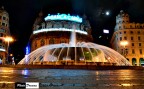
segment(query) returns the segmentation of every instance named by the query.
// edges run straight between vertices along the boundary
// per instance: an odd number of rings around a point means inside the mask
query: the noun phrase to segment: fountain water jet
[[[111,63],[115,63],[117,65],[125,65],[129,66],[131,65],[127,59],[120,54],[114,50],[105,46],[100,45],[88,42],[89,43],[83,42],[77,42],[76,44],[76,34],[74,30],[71,34],[70,40],[69,44],[63,43],[59,44],[47,45],[39,48],[32,52],[26,57],[22,59],[19,63],[20,64],[33,64],[35,62],[60,62],[70,60],[74,61],[74,63],[78,63],[82,61],[86,62],[84,63],[90,62],[94,62]],[[75,28],[74,25],[73,27]]]

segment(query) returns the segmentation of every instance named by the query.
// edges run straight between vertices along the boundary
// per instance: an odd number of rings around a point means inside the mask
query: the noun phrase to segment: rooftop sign
[[[81,19],[78,15],[76,16],[72,16],[69,14],[59,14],[59,13],[56,15],[52,15],[48,14],[48,16],[44,18],[46,20],[44,21],[51,20],[66,20],[73,21],[81,23],[82,21],[82,17]]]

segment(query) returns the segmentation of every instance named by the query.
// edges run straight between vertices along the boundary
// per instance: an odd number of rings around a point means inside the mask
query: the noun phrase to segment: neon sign
[[[86,31],[78,30],[76,29],[77,30],[74,29],[61,28],[51,28],[47,29],[42,29],[34,31],[33,30],[33,34],[41,33],[42,32],[55,31],[74,31],[75,30],[75,32],[76,32],[87,35],[87,32]]]
[[[30,52],[30,47],[28,45],[26,48],[26,54],[27,56]]]
[[[81,23],[82,21],[82,17],[81,19],[78,15],[76,16],[71,16],[70,14],[66,15],[68,14],[59,14],[59,13],[56,15],[52,15],[48,14],[48,16],[44,18],[46,20],[44,21],[51,20],[66,20],[73,21]]]

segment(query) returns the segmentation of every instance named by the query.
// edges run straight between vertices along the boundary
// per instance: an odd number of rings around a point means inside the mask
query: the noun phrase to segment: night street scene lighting
[[[144,29],[144,1],[142,0],[137,1],[133,0],[108,0],[110,1],[102,0],[34,0],[21,0],[17,1],[9,0],[2,0],[0,3],[0,89],[70,89],[129,89],[133,89],[134,88],[139,89],[143,89],[144,85],[144,77],[142,77],[144,74]]]

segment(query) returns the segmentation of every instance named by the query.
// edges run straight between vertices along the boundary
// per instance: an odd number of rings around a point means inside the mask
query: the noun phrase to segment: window
[[[126,49],[126,56],[128,53],[128,49]]]
[[[142,53],[142,49],[139,49],[140,53],[141,55]]]
[[[124,40],[127,40],[127,37],[124,37]]]
[[[133,34],[133,31],[130,31],[131,34]]]
[[[132,43],[132,46],[134,46],[134,43]]]
[[[131,37],[131,40],[133,40],[133,37]]]
[[[3,26],[5,26],[5,23],[2,23]]]
[[[126,31],[124,31],[124,34],[126,34]]]
[[[121,26],[119,26],[119,29],[121,29]]]
[[[3,17],[3,20],[6,20],[6,17]]]
[[[138,36],[138,40],[140,40],[140,36]]]
[[[50,37],[49,44],[54,44],[54,40],[55,39],[51,38]]]
[[[125,26],[122,27],[125,29]]]
[[[139,43],[139,46],[141,46],[141,43]]]
[[[41,46],[45,45],[45,42],[43,38],[41,41]]]
[[[0,16],[0,20],[2,17],[3,16]]]
[[[140,31],[139,31],[136,33],[140,34]]]
[[[122,37],[120,37],[120,42],[122,39]]]
[[[60,43],[67,43],[63,40],[61,40]]]
[[[135,50],[133,48],[132,50],[132,54],[135,54]]]

